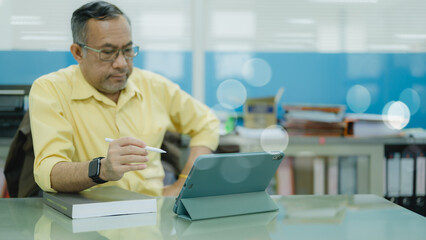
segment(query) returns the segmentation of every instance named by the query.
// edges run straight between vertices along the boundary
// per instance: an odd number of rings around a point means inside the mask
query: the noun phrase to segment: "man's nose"
[[[113,63],[113,68],[122,68],[126,66],[127,66],[127,59],[125,57],[123,52],[121,51],[119,51],[117,56]]]

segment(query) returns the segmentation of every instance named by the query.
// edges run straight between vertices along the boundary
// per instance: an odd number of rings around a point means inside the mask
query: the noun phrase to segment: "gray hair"
[[[73,42],[79,44],[85,44],[87,40],[87,23],[89,19],[94,19],[102,21],[111,19],[116,18],[120,16],[124,16],[127,20],[130,26],[131,23],[129,18],[116,6],[107,2],[103,1],[96,1],[85,4],[78,9],[74,11],[71,20],[71,27],[73,39]]]

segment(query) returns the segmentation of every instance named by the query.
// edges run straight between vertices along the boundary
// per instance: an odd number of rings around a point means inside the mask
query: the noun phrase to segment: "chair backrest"
[[[41,195],[41,190],[35,182],[33,173],[34,157],[33,146],[30,123],[29,113],[26,112],[20,124],[11,144],[5,164],[4,173],[10,197],[32,197]]]

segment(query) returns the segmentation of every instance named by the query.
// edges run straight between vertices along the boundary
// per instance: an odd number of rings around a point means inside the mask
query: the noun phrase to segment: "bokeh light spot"
[[[229,79],[224,81],[218,86],[216,94],[219,102],[223,107],[230,109],[234,109],[239,107],[243,105],[245,102],[247,98],[247,91],[244,85],[239,81],[233,79]]]
[[[413,115],[419,110],[421,102],[419,94],[414,90],[410,88],[407,88],[401,92],[399,100],[404,103],[406,104],[410,111],[410,114]]]
[[[233,109],[226,108],[220,104],[216,104],[216,105],[211,108],[211,109],[213,113],[219,120],[220,121],[219,132],[220,135],[224,135],[234,130],[238,115],[237,114]]]
[[[371,97],[370,93],[367,88],[361,85],[353,85],[348,91],[346,97],[346,101],[348,106],[353,112],[358,113],[362,113],[366,111],[369,107],[371,103]]]
[[[287,132],[282,126],[277,125],[273,125],[266,128],[262,131],[260,141],[262,149],[266,152],[283,151],[287,148],[289,141],[289,136]]]
[[[242,70],[242,74],[246,81],[251,85],[256,87],[260,87],[265,85],[269,82],[270,82],[272,74],[271,68],[270,66],[265,60],[257,58],[251,58],[244,63]]]
[[[382,115],[384,123],[390,128],[399,130],[404,128],[409,123],[410,117],[410,111],[408,107],[403,102],[399,101],[392,101],[388,103],[387,103],[383,109]]]
[[[211,159],[202,159],[196,162],[198,163],[195,165],[195,169],[196,168],[200,170],[206,170],[214,167],[215,163],[215,161],[211,161]]]
[[[251,168],[250,168],[245,165],[239,166],[242,163],[247,161],[239,161],[229,160],[227,161],[223,161],[221,167],[220,166],[222,177],[227,181],[231,183],[238,183],[242,182],[247,179],[250,174],[251,170]],[[239,169],[239,171],[237,172],[233,170],[235,169]]]

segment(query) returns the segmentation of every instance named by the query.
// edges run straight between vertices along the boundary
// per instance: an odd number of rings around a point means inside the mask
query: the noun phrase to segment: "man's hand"
[[[124,174],[129,171],[142,170],[147,167],[146,162],[148,161],[147,152],[144,148],[146,145],[143,141],[130,137],[124,137],[111,142],[108,150],[107,157],[101,160],[101,169],[100,178],[109,181],[115,181],[121,179]],[[55,190],[61,192],[77,192],[86,189],[95,185],[95,184],[88,176],[88,169],[90,161],[85,162],[60,162],[54,165],[50,176],[51,180],[51,187]]]
[[[132,137],[126,137],[117,139],[111,142],[108,150],[107,157],[101,160],[101,169],[100,178],[104,180],[111,181],[116,181],[121,179],[125,173],[129,171],[142,170],[147,168],[146,162],[148,161],[147,150],[143,148],[147,145],[142,141]]]
[[[176,182],[170,185],[164,187],[163,192],[163,196],[178,196],[181,190],[183,185],[184,185],[186,179],[184,178],[178,178]]]

